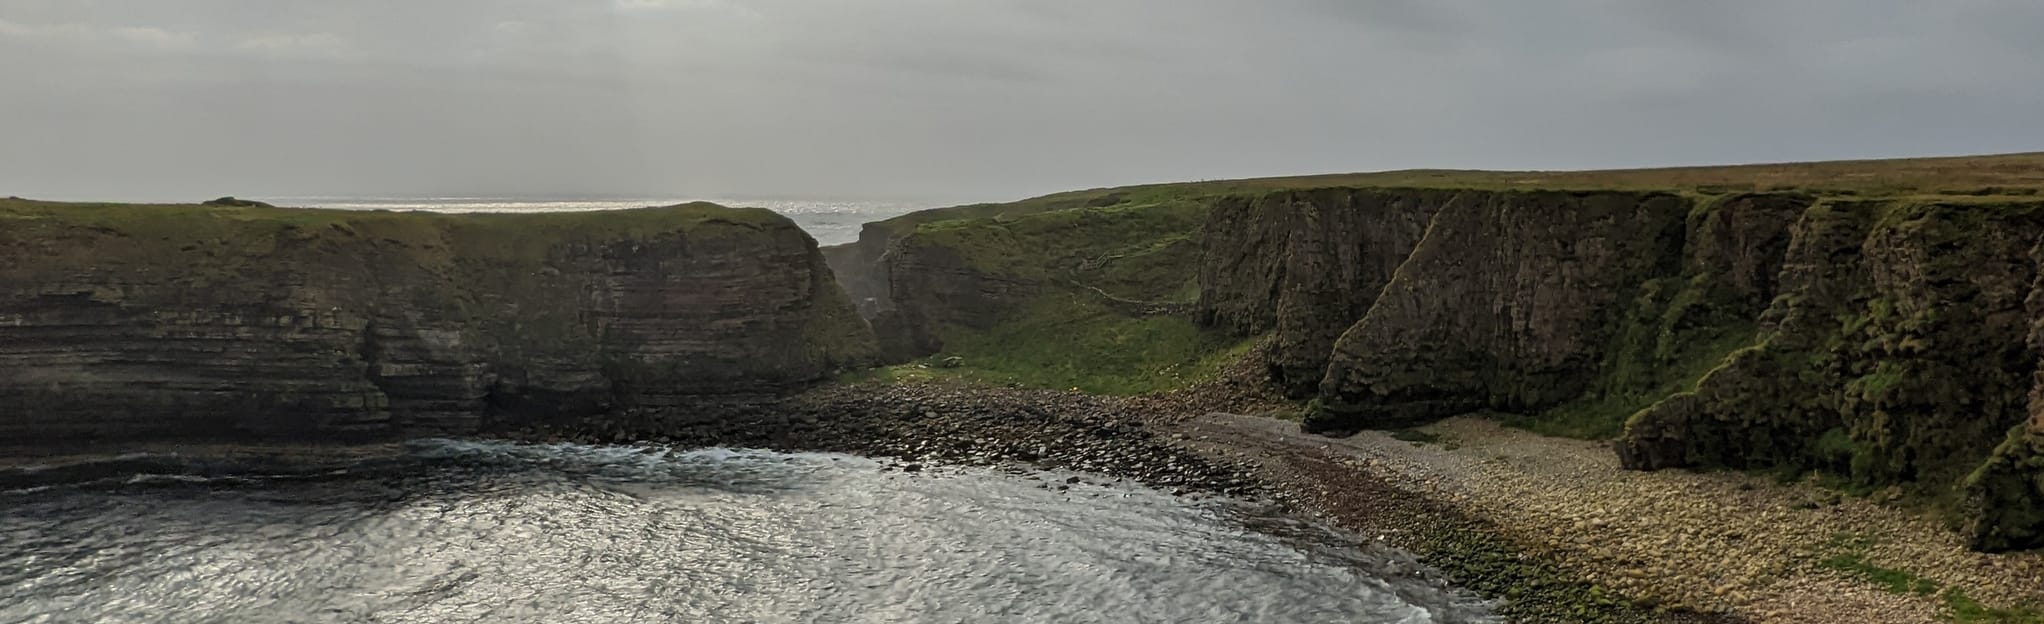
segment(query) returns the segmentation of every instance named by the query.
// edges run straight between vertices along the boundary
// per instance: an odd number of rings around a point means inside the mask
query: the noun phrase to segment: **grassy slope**
[[[988,218],[943,220],[920,224],[914,236],[959,252],[963,261],[977,272],[1043,283],[1041,295],[1015,310],[1012,321],[989,329],[940,328],[946,351],[888,372],[896,376],[937,376],[1112,394],[1138,394],[1166,390],[1211,376],[1221,363],[1244,352],[1247,340],[1200,328],[1183,315],[1136,315],[1116,307],[1103,295],[1129,301],[1189,304],[1196,298],[1197,231],[1205,216],[1206,204],[1157,192],[1140,197],[1114,196],[1111,201],[1090,200],[1044,211],[1045,203],[1020,202],[1015,211]]]
[[[764,209],[733,209],[706,203],[610,212],[526,214],[453,214],[194,205],[67,203],[0,198],[0,237],[29,241],[57,239],[67,232],[117,237],[123,244],[93,249],[92,257],[76,259],[91,265],[130,263],[150,267],[165,265],[200,268],[256,254],[225,254],[221,251],[275,247],[279,242],[368,241],[386,244],[383,253],[401,253],[417,264],[442,265],[458,262],[483,262],[534,265],[544,261],[548,248],[566,240],[594,242],[623,239],[644,239],[667,233],[715,235],[722,225],[749,230],[788,223],[785,217]],[[61,260],[73,248],[54,246],[43,250],[41,260]]]
[[[1068,389],[1104,394],[1133,395],[1167,390],[1212,377],[1229,358],[1241,356],[1251,343],[1198,327],[1185,318],[1166,316],[1130,317],[1090,302],[1084,294],[1060,290],[1042,298],[1017,321],[983,332],[956,331],[948,340],[946,351],[907,367],[925,374],[957,376],[984,382]],[[956,356],[963,362],[956,368],[944,368],[945,359]]]
[[[1198,229],[1208,202],[1217,197],[1320,188],[1353,187],[1507,190],[1672,190],[1700,200],[1741,192],[1794,190],[1824,196],[1923,196],[1955,201],[1977,201],[2044,193],[2044,152],[2011,155],[1594,171],[1514,171],[1416,170],[1141,185],[1065,192],[1008,203],[971,205],[918,212],[871,225],[897,235],[912,233],[963,252],[976,268],[993,274],[1078,282],[1130,300],[1190,302],[1197,294]],[[1201,377],[1184,371],[1211,369],[1215,358],[1238,356],[1246,342],[1220,337],[1176,317],[1133,317],[1089,303],[1081,291],[1060,287],[1037,303],[1020,308],[1013,323],[987,331],[946,330],[947,351],[919,366],[958,356],[965,364],[959,369],[915,369],[917,375],[950,375],[1039,386],[1133,393],[1169,389]],[[1726,327],[1683,337],[1684,344],[1671,345],[1659,335],[1621,336],[1634,359],[1673,365],[1671,370],[1633,370],[1600,395],[1515,422],[1551,434],[1608,439],[1637,408],[1689,387],[1719,359],[1751,338],[1744,328]],[[1672,279],[1640,304],[1646,327],[1677,317],[1695,302],[1685,283]],[[1129,348],[1132,336],[1148,336],[1170,348]],[[1103,268],[1088,262],[1113,257]]]
[[[1866,552],[1872,544],[1867,538],[1850,534],[1839,534],[1830,547],[1830,556],[1820,563],[1822,567],[1862,580],[1891,593],[1938,596],[1946,609],[1946,618],[1953,622],[1967,623],[2035,624],[2044,623],[2044,613],[2034,608],[2022,606],[2005,608],[1990,607],[1972,598],[1962,587],[1946,587],[1906,570],[1879,566],[1868,561]]]
[[[490,248],[514,256],[558,239],[550,233],[568,230],[591,237],[640,237],[671,231],[690,231],[703,224],[726,223],[759,228],[787,221],[784,216],[761,208],[729,208],[705,202],[665,207],[617,211],[526,214],[460,214],[263,207],[236,207],[190,204],[140,204],[49,202],[10,198],[0,200],[0,219],[7,219],[11,228],[51,224],[92,228],[129,237],[142,243],[163,242],[185,243],[223,235],[283,232],[296,228],[341,227],[393,228],[417,231],[446,230],[456,234],[481,234],[500,244]]]
[[[1039,203],[1071,203],[1115,193],[1134,195],[1167,193],[1182,197],[1319,188],[1351,187],[1510,190],[1695,190],[1710,193],[1796,190],[1821,194],[1845,194],[1867,196],[1933,195],[2036,195],[2044,192],[2044,151],[2022,154],[1611,170],[1551,171],[1407,170],[1159,184],[1075,191],[1026,200]]]

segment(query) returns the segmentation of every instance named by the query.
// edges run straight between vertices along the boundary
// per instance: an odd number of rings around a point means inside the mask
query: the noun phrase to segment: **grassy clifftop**
[[[2044,152],[1993,155],[1575,171],[1502,171],[1423,169],[1156,184],[1074,191],[1043,196],[1022,202],[1032,206],[1070,205],[1113,195],[1190,197],[1325,188],[1392,188],[1482,190],[1566,190],[1693,191],[1707,193],[1804,191],[1809,193],[1889,197],[1909,195],[2044,195]]]
[[[787,388],[874,359],[874,336],[831,279],[812,238],[776,212],[701,204],[598,213],[448,214],[286,209],[263,206],[79,204],[0,201],[0,399],[23,407],[0,431],[29,440],[85,439],[226,438],[252,431],[293,437],[338,432],[373,436],[405,431],[467,432],[493,419],[596,413],[615,406],[667,404],[697,395]]]
[[[1378,211],[1404,194],[1434,206],[1464,192],[1663,192],[1681,195],[1697,207],[1695,219],[1711,218],[1711,206],[1750,194],[1839,199],[1905,199],[1961,205],[2019,203],[2044,193],[2044,152],[2000,155],[1585,171],[1412,170],[1140,185],[1063,192],[1007,203],[977,204],[918,212],[868,225],[865,238],[838,251],[858,259],[831,262],[853,293],[891,307],[897,297],[913,300],[933,294],[927,283],[896,284],[889,274],[928,276],[928,268],[898,256],[891,267],[881,257],[890,249],[920,250],[922,256],[943,255],[986,283],[1027,284],[1027,294],[959,304],[960,288],[943,289],[952,306],[997,307],[1013,321],[998,330],[1010,334],[1022,327],[1052,327],[1041,314],[1072,307],[1039,303],[1033,298],[1047,290],[1066,301],[1102,300],[1099,295],[1156,302],[1193,303],[1201,295],[1197,271],[1217,240],[1242,233],[1210,229],[1281,228],[1273,236],[1296,239],[1301,231],[1326,230],[1334,213],[1311,217],[1312,223],[1269,224],[1290,205],[1314,205],[1335,197],[1370,197],[1329,209],[1340,211]],[[1658,370],[1665,364],[1689,371],[1705,370],[1753,325],[1692,330],[1698,308],[1721,294],[1700,281],[1722,270],[1694,264],[1636,291],[1641,325],[1615,337],[1607,366],[1620,367],[1619,380],[1535,425],[1551,431],[1608,437],[1624,419],[1603,415],[1662,395],[1692,375]],[[934,327],[929,330],[970,339],[947,341],[946,355],[977,356],[966,361],[1000,359],[999,353],[966,346],[1013,343],[985,339],[995,323],[977,327]],[[1258,213],[1257,223],[1208,223],[1215,206],[1275,205]],[[1672,344],[1658,336],[1639,333],[1655,323],[1709,345]],[[1059,380],[1085,377],[1085,362],[1058,362]],[[1094,322],[1119,323],[1138,318],[1098,306]],[[1724,231],[1731,244],[1783,245],[1785,239],[1748,241]],[[1339,295],[1300,296],[1322,308]],[[1335,274],[1325,282],[1358,281],[1357,275]],[[1739,300],[1740,312],[1768,303]],[[1291,271],[1350,270],[1312,265]],[[1742,257],[1734,248],[1716,252],[1725,259]],[[1255,295],[1277,299],[1276,291]]]
[[[395,242],[435,243],[435,239],[480,243],[463,251],[505,258],[530,257],[559,242],[563,236],[588,240],[641,239],[668,233],[707,232],[718,225],[754,229],[793,225],[784,216],[761,208],[729,208],[705,202],[623,211],[522,214],[456,214],[180,204],[80,203],[0,199],[0,221],[10,233],[25,233],[75,227],[124,238],[129,244],[108,251],[142,254],[161,251],[166,245],[183,252],[186,245],[228,241],[238,244],[260,244],[280,237],[304,240],[336,236],[377,235]]]

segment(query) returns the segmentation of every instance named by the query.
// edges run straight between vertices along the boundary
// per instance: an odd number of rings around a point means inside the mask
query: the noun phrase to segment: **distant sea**
[[[476,197],[403,198],[327,197],[280,197],[263,200],[282,206],[367,210],[424,211],[457,213],[490,212],[518,213],[596,211],[671,205],[699,200],[670,198],[540,199]],[[923,209],[954,205],[960,202],[889,200],[706,199],[701,200],[732,206],[767,208],[786,215],[825,246],[856,241],[861,224],[885,219]]]

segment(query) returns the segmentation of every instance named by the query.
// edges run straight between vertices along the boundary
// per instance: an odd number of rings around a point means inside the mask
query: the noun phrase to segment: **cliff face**
[[[1425,234],[1436,213],[1457,196],[1454,192],[1328,189],[1226,198],[1216,202],[1208,219],[1200,275],[1199,309],[1203,322],[1243,333],[1274,332],[1266,361],[1273,380],[1289,395],[1299,399],[1318,390],[1336,340],[1375,304],[1379,295]]]
[[[1868,485],[1897,484],[1951,505],[1979,548],[1998,549],[2044,545],[2044,384],[2037,361],[2044,348],[2044,246],[2044,200],[2000,198],[1863,200],[1787,193],[1705,193],[1374,190],[1283,192],[1217,202],[1203,243],[1201,319],[1240,333],[1275,332],[1266,360],[1276,382],[1318,401],[1306,427],[1340,432],[1491,408],[1539,420],[1593,422],[1599,435],[1619,434],[1618,452],[1628,467],[1726,466],[1815,468]]]
[[[1080,194],[998,205],[978,205],[928,211],[866,226],[859,242],[827,251],[834,265],[861,275],[846,282],[886,288],[881,301],[861,306],[875,327],[888,360],[903,361],[945,350],[946,334],[984,332],[1017,318],[1024,309],[1043,304],[1043,299],[1056,293],[1143,317],[1186,309],[1195,290],[1190,267],[1198,249],[1196,231],[1207,213],[1205,204],[1157,200],[1137,202],[1115,194]]]
[[[886,258],[891,307],[877,318],[889,334],[897,360],[937,352],[944,347],[939,333],[948,328],[959,327],[979,329],[991,327],[1039,291],[1046,281],[1042,275],[1022,267],[974,262],[963,248],[931,236],[908,236],[898,241]],[[1002,240],[991,244],[1013,246],[1013,240]]]
[[[812,240],[778,214],[702,204],[611,213],[465,216],[180,206],[78,205],[6,202],[0,213],[0,437],[32,444],[143,439],[343,438],[474,431],[493,420],[589,413],[624,405],[666,405],[693,395],[778,389],[874,358],[874,337],[834,282]]]
[[[2035,456],[2039,344],[2033,335],[2044,310],[2038,285],[2038,242],[2044,239],[2044,203],[1900,201],[1892,202],[1839,202],[1813,208],[1796,224],[1788,257],[1780,273],[1781,294],[1762,318],[1766,323],[1756,345],[1735,353],[1694,388],[1633,415],[1618,450],[1628,467],[1648,469],[1676,466],[1791,466],[1821,468],[1866,484],[1902,483],[1938,498],[1962,499],[1962,518],[1977,548],[2000,549],[2044,544],[2044,463]]]
[[[875,228],[847,258],[875,275],[877,320],[903,357],[947,350],[947,336],[985,360],[1028,352],[1042,379],[1081,380],[1118,361],[1131,378],[1184,368],[1135,357],[1133,320],[1182,322],[1181,313],[1205,329],[1161,331],[1205,356],[1266,336],[1259,354],[1272,382],[1293,398],[1312,398],[1305,427],[1323,432],[1385,427],[1482,409],[1545,433],[1612,440],[1626,466],[1815,469],[1863,488],[1897,486],[1954,514],[1980,549],[2044,546],[2044,246],[2044,154],[1978,157],[1586,172],[1406,171],[1098,189],[1009,204],[962,207]]]
[[[1044,197],[1010,203],[975,204],[923,210],[876,222],[863,224],[857,241],[821,248],[826,260],[844,290],[866,318],[877,320],[885,313],[894,309],[889,263],[886,256],[898,241],[911,235],[922,225],[949,221],[1014,217],[1070,208],[1108,206],[1121,200],[1117,195],[1103,192],[1077,192]]]
[[[1313,428],[1336,429],[1414,418],[1436,418],[1484,407],[1514,410],[1553,404],[1581,393],[1600,354],[1602,329],[1633,285],[1668,266],[1676,257],[1685,203],[1673,195],[1626,193],[1558,193],[1494,194],[1470,193],[1449,200],[1437,214],[1427,232],[1364,315],[1344,332],[1332,351],[1319,397],[1329,408],[1307,423]]]
[[[902,235],[901,227],[883,221],[863,225],[858,239],[851,243],[822,247],[821,252],[840,285],[862,316],[870,319],[893,308],[889,295],[889,283],[883,257],[893,241]]]

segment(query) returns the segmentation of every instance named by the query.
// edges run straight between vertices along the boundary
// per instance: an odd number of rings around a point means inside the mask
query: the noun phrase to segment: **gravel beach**
[[[1418,429],[1429,442],[1408,442],[1374,430],[1339,439],[1302,435],[1292,423],[1265,418],[1210,413],[1183,420],[1182,431],[1210,453],[1255,456],[1281,490],[1306,493],[1337,521],[1355,528],[1383,531],[1393,543],[1413,528],[1386,517],[1343,517],[1342,492],[1315,481],[1373,479],[1400,492],[1443,503],[1482,520],[1518,547],[1555,556],[1584,577],[1638,600],[1768,622],[1938,622],[1944,604],[1941,593],[1896,593],[1826,565],[1856,543],[1866,564],[1908,572],[1991,605],[2034,604],[2044,599],[2044,553],[1985,554],[1968,551],[1959,536],[1923,514],[1863,499],[1843,497],[1807,484],[1784,485],[1742,473],[1627,472],[1603,444],[1541,436],[1474,418],[1456,418]]]

